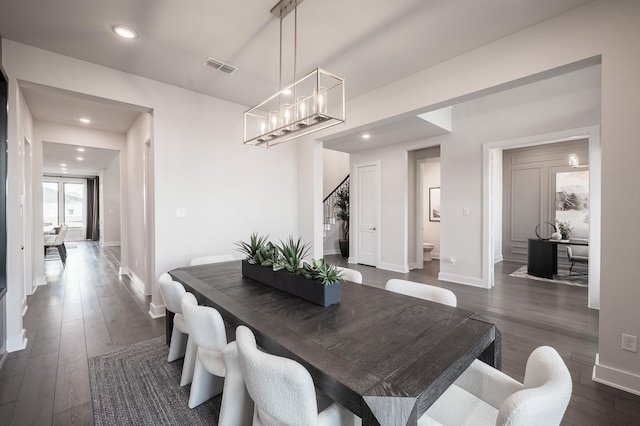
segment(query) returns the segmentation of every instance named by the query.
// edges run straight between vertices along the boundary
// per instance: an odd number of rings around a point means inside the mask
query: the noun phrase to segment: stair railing
[[[326,231],[330,230],[332,225],[336,223],[336,210],[335,205],[337,192],[344,187],[349,184],[349,174],[343,180],[323,201],[323,215],[324,219],[323,230],[326,237]]]

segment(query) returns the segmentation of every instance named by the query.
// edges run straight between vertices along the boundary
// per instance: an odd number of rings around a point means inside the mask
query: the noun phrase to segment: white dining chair
[[[362,284],[363,279],[362,274],[358,271],[353,269],[337,266],[336,267],[337,269],[342,272],[342,277],[345,281],[346,280],[360,284]]]
[[[223,254],[221,255],[216,255],[197,257],[192,259],[189,266],[194,266],[198,265],[218,263],[236,260],[231,254]]]
[[[440,397],[418,420],[418,426],[479,425],[532,426],[537,425],[553,426],[560,424],[571,397],[572,385],[570,374],[560,355],[551,347],[543,346],[534,350],[529,357],[526,365],[524,383],[520,383],[496,369],[476,359],[470,366]]]
[[[179,283],[173,280],[169,274],[163,273],[159,279],[159,285],[161,293],[165,302],[166,309],[174,314],[173,326],[171,339],[167,361],[171,362],[184,357],[183,367],[180,386],[183,386],[191,382],[196,359],[196,354],[197,348],[193,342],[189,343],[189,331],[184,318],[182,309],[183,303],[183,299],[187,293],[183,286]],[[191,302],[197,304],[193,295],[189,295],[192,297]]]
[[[190,331],[190,337],[194,342],[197,348],[195,366],[188,404],[189,408],[194,408],[222,392],[221,410],[218,425],[225,426],[246,425],[251,424],[253,412],[253,404],[246,390],[238,358],[236,342],[228,343],[223,319],[215,308],[190,303],[186,297],[183,301],[183,311],[187,327]]]
[[[443,288],[421,283],[398,279],[391,279],[386,282],[385,289],[387,290],[406,295],[443,304],[454,307],[457,307],[457,299],[455,295],[452,291]]]
[[[360,425],[362,420],[337,403],[333,403],[318,414],[317,408],[316,393],[311,375],[302,365],[293,360],[264,353],[257,348],[255,337],[250,329],[244,326],[239,326],[236,331],[237,345],[241,368],[248,392],[255,404],[253,425],[261,425],[318,426]]]

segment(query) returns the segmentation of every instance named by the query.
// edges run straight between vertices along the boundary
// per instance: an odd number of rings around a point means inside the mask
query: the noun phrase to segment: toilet
[[[431,261],[432,259],[431,251],[434,249],[434,244],[430,243],[423,243],[423,253],[424,251],[423,260],[426,261]]]

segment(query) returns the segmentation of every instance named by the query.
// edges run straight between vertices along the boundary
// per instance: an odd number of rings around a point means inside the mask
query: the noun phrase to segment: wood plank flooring
[[[149,300],[125,277],[118,276],[119,260],[119,246],[101,249],[95,243],[79,242],[75,248],[69,247],[66,269],[52,256],[45,261],[47,285],[38,288],[35,294],[27,298],[28,309],[23,321],[28,339],[27,349],[9,354],[0,372],[0,425],[92,425],[93,421],[88,370],[88,358],[164,334],[164,319],[152,320],[147,313]]]
[[[147,314],[149,300],[127,278],[118,276],[119,247],[100,249],[95,243],[82,243],[68,250],[67,267],[63,270],[59,260],[46,260],[45,265],[48,284],[27,299],[29,308],[23,320],[29,341],[26,350],[10,353],[0,372],[0,425],[92,425],[93,421],[88,375],[87,358],[164,334],[164,319],[152,320]],[[425,262],[425,269],[400,274],[360,265],[348,265],[339,256],[327,256],[327,260],[360,270],[367,284],[383,287],[389,278],[401,278],[438,285],[452,290],[457,294],[459,307],[479,312],[498,325],[503,336],[503,371],[522,381],[527,357],[534,348],[541,345],[554,346],[565,360],[573,379],[573,394],[563,425],[640,425],[640,397],[595,383],[591,379],[598,338],[598,312],[587,309],[587,291],[583,288],[510,277],[510,273],[521,265],[504,262],[496,266],[496,286],[492,291],[438,281],[439,261]]]

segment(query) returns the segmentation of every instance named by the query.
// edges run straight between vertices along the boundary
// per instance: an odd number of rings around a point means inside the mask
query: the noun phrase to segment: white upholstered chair
[[[358,271],[353,269],[337,266],[335,267],[339,270],[343,272],[342,277],[345,280],[351,281],[356,283],[361,284],[363,279],[362,274]]]
[[[232,254],[224,254],[222,255],[216,255],[197,257],[192,259],[189,266],[195,266],[197,265],[208,264],[226,262],[235,260]]]
[[[457,307],[457,299],[454,293],[447,289],[426,284],[409,281],[398,279],[391,279],[386,282],[385,289],[387,290],[406,295],[432,301],[454,307]]]
[[[560,424],[570,400],[572,389],[571,377],[567,368],[560,356],[552,347],[543,346],[534,350],[527,361],[523,385],[501,372],[477,360],[456,380],[424,414],[418,421],[418,426],[469,425],[479,426],[484,425],[532,426],[542,425],[551,426]]]
[[[253,404],[247,392],[240,367],[236,343],[232,342],[228,344],[224,323],[222,318],[217,310],[210,307],[193,304],[185,297],[183,301],[183,312],[187,326],[190,331],[190,337],[197,347],[196,363],[191,386],[188,406],[192,409],[222,392],[222,401],[218,426],[250,425],[253,414]]]
[[[168,362],[174,361],[184,356],[182,375],[180,385],[182,386],[191,383],[196,357],[197,348],[193,342],[189,343],[189,333],[182,311],[183,299],[187,293],[183,286],[179,283],[173,280],[169,274],[163,273],[159,279],[159,284],[161,293],[165,302],[166,309],[175,314],[168,358]],[[192,295],[191,303],[197,303]]]
[[[588,255],[588,246],[571,245],[567,245],[566,249],[568,261],[572,263],[571,264],[569,269],[569,273],[571,276],[574,272],[573,269],[576,263],[579,263],[584,265],[588,265],[589,258]]]
[[[237,344],[241,367],[248,392],[255,403],[253,426],[275,426],[286,425],[290,426],[339,425],[360,425],[360,419],[335,402],[318,414],[317,407],[316,394],[313,381],[308,371],[301,365],[293,360],[264,353],[257,348],[255,337],[250,329],[240,325],[236,332]]]

